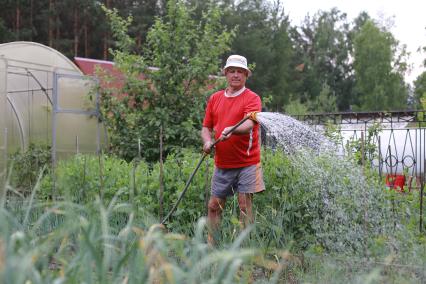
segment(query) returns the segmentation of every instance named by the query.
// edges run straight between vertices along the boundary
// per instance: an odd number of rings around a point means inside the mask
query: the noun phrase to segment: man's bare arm
[[[211,148],[213,144],[212,135],[212,130],[206,127],[202,127],[201,133],[201,137],[203,142],[203,151],[208,154],[211,152]]]
[[[247,134],[251,131],[255,124],[255,122],[249,119],[250,120],[247,120],[233,131],[234,132],[230,133],[227,134],[228,131],[234,127],[232,126],[226,127],[222,132],[221,136],[219,139],[225,140],[229,138],[232,134],[238,135]]]

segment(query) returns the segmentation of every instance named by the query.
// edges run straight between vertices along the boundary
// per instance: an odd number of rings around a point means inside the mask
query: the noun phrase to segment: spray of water
[[[256,115],[257,120],[261,124],[264,135],[262,136],[264,144],[272,148],[282,148],[287,153],[292,153],[303,148],[311,149],[317,152],[324,150],[332,150],[332,143],[320,133],[299,121],[284,114],[271,112],[261,112]]]
[[[281,174],[284,178],[279,178],[273,175],[281,169],[266,170],[267,173],[273,173],[268,178],[267,182],[274,182],[273,188],[283,188],[282,195],[291,200],[293,210],[301,210],[300,215],[287,224],[276,224],[280,227],[292,228],[292,222],[300,222],[306,225],[314,232],[315,241],[331,251],[345,251],[349,250],[361,251],[370,237],[374,237],[390,230],[387,224],[392,224],[390,207],[384,197],[383,190],[375,180],[368,180],[364,173],[362,168],[349,157],[338,156],[336,146],[321,134],[310,127],[288,116],[279,113],[261,112],[256,117],[263,129],[264,143],[268,148],[281,149],[286,153],[291,164],[282,168],[285,173]],[[274,151],[274,156],[281,156]],[[308,216],[307,220],[302,216]]]

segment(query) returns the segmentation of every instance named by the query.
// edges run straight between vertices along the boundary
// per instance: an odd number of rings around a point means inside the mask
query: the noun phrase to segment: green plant
[[[91,156],[79,155],[59,163],[56,169],[56,199],[46,200],[39,197],[51,194],[52,179],[40,175],[29,197],[8,198],[3,194],[0,198],[0,283],[51,283],[55,282],[80,283],[116,283],[125,280],[129,283],[161,282],[190,283],[204,282],[227,283],[257,281],[265,283],[301,282],[318,280],[333,283],[349,282],[355,284],[372,278],[387,282],[415,283],[422,277],[423,268],[420,264],[426,257],[425,240],[418,228],[420,215],[419,192],[415,191],[407,194],[384,190],[380,181],[365,177],[363,170],[352,159],[341,159],[329,153],[314,154],[310,152],[301,151],[289,156],[278,150],[273,151],[264,149],[262,162],[267,190],[263,193],[256,194],[254,200],[256,217],[254,226],[241,230],[235,217],[237,203],[231,198],[225,210],[221,230],[223,237],[218,247],[210,249],[205,241],[205,218],[199,218],[205,214],[204,192],[209,183],[212,166],[203,165],[177,211],[167,226],[167,232],[158,224],[159,204],[158,194],[160,181],[164,183],[164,211],[169,211],[201,154],[187,150],[169,155],[164,162],[164,180],[159,179],[160,164],[133,163],[110,156]]]
[[[391,205],[387,200],[381,184],[373,175],[369,175],[349,159],[340,158],[328,153],[317,155],[301,151],[289,156],[280,151],[272,151],[264,149],[263,154],[263,166],[266,192],[255,196],[256,227],[255,235],[263,239],[266,247],[276,248],[292,246],[294,250],[303,250],[313,246],[319,246],[328,251],[359,251],[365,244],[367,235],[373,237],[380,234],[377,228],[391,228],[388,223],[396,218]],[[59,162],[56,172],[54,188],[50,177],[45,177],[40,190],[41,196],[47,197],[52,195],[62,199],[88,205],[98,198],[105,204],[109,203],[119,191],[118,201],[129,203],[136,209],[142,209],[159,221],[172,208],[201,155],[190,150],[168,155],[164,163],[164,176],[160,181],[160,163],[149,165],[142,161],[136,164],[109,156],[77,156],[67,161]],[[206,213],[206,188],[209,192],[213,163],[211,159],[206,159],[210,166],[204,163],[194,178],[187,193],[167,225],[169,229],[186,234],[192,230],[192,224]],[[234,239],[239,228],[238,217],[237,203],[231,197],[224,212],[223,233],[225,239]],[[162,203],[160,203],[160,183],[164,190]],[[330,229],[335,233],[329,234]]]
[[[343,141],[343,138],[341,130],[341,126],[333,123],[331,121],[327,121],[325,125],[324,126],[325,130],[324,131],[324,135],[332,142],[337,145],[341,145]]]
[[[265,262],[256,249],[241,247],[242,243],[248,236],[250,229],[243,231],[236,240],[221,249],[213,250],[205,243],[206,221],[203,217],[194,224],[194,237],[164,231],[160,225],[147,222],[136,216],[140,214],[131,204],[119,202],[119,191],[107,205],[97,199],[91,204],[82,205],[67,201],[39,202],[34,199],[38,185],[28,200],[15,199],[0,209],[0,281],[4,283],[116,283],[124,281],[131,283],[198,283],[206,281],[222,283],[248,282],[252,274],[250,270],[253,264]],[[117,223],[115,217],[118,213],[125,216],[124,221]],[[276,283],[273,276],[271,283]],[[275,264],[275,269],[281,266]],[[275,272],[272,266],[271,273]],[[277,269],[276,274],[281,272]]]
[[[382,130],[382,126],[378,123],[374,123],[373,125],[369,126],[365,135],[362,141],[361,137],[357,138],[353,137],[349,140],[345,146],[347,153],[352,153],[355,160],[358,164],[362,164],[364,160],[364,165],[367,165],[371,163],[371,161],[377,158],[378,153],[378,149],[376,144],[376,140],[379,132]]]
[[[219,58],[228,48],[233,32],[228,32],[220,23],[222,14],[220,9],[211,7],[203,16],[201,22],[196,22],[191,12],[182,0],[167,1],[167,11],[164,17],[156,19],[147,36],[147,43],[141,55],[133,53],[134,41],[127,33],[132,17],[122,19],[116,10],[104,10],[110,22],[117,49],[110,50],[114,58],[115,66],[122,74],[122,88],[109,88],[105,84],[101,86],[101,108],[102,118],[109,130],[111,151],[129,161],[138,155],[138,145],[142,147],[142,156],[149,161],[158,161],[160,154],[158,145],[162,142],[164,155],[199,143],[199,128],[202,122],[202,114],[206,99],[207,90],[212,90],[221,81],[209,76],[218,73],[220,63]]]
[[[22,152],[17,152],[11,155],[11,159],[13,167],[11,169],[12,173],[11,178],[11,184],[19,191],[25,194],[29,193],[32,189],[36,183],[39,172],[46,169],[47,174],[51,166],[51,155],[50,146],[39,144],[35,144],[31,143],[28,148],[28,149]]]
[[[106,204],[120,191],[119,201],[128,202],[137,208],[141,208],[160,219],[160,212],[159,193],[160,183],[164,185],[163,208],[163,217],[172,207],[185,184],[201,154],[188,150],[184,150],[178,154],[170,154],[164,162],[164,179],[160,181],[160,163],[149,164],[143,161],[128,162],[122,159],[106,155],[97,156],[87,155],[77,155],[67,160],[60,161],[55,169],[55,176],[48,175],[41,181],[40,197],[47,199],[54,197],[84,204],[91,203],[99,197]],[[169,226],[184,228],[184,232],[191,228],[193,223],[205,212],[205,189],[209,184],[209,180],[206,180],[205,175],[209,175],[207,168],[207,162],[200,167],[200,172],[192,181],[190,189],[181,205],[174,215]],[[211,159],[208,164],[212,165]]]

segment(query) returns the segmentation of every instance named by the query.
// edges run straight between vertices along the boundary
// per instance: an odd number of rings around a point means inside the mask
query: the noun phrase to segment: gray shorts
[[[225,198],[234,195],[236,192],[241,193],[255,193],[260,192],[265,190],[265,186],[263,180],[263,175],[261,165],[259,162],[258,164],[250,166],[240,168],[228,169],[224,169],[215,167],[214,172],[212,179],[212,183],[211,190],[212,195],[219,198]]]

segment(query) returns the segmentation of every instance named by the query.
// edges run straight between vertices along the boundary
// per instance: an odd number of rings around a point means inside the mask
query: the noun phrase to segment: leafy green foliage
[[[231,28],[237,27],[237,32],[231,46],[231,53],[245,55],[249,61],[257,65],[252,77],[247,81],[247,86],[259,94],[262,98],[265,106],[270,109],[281,111],[283,106],[289,102],[290,96],[295,90],[298,83],[294,66],[301,63],[294,53],[293,43],[290,34],[291,27],[289,18],[285,13],[285,8],[280,1],[271,2],[267,1],[251,0],[245,1],[233,1],[235,5],[231,5],[222,8],[225,14],[223,21],[224,26]],[[270,96],[273,100],[267,101],[263,99]]]
[[[418,76],[414,82],[414,100],[413,104],[419,109],[425,109],[426,107],[426,72],[424,72]]]
[[[283,109],[285,113],[291,116],[292,115],[297,115],[304,114],[308,113],[308,106],[307,108],[306,104],[302,104],[299,100],[291,100],[288,105],[286,105],[284,109]]]
[[[164,231],[162,227],[149,221],[137,218],[134,209],[128,204],[118,202],[114,199],[104,207],[97,199],[93,204],[82,206],[71,202],[39,203],[24,202],[16,200],[5,208],[0,208],[0,246],[1,250],[0,275],[0,283],[22,283],[29,282],[38,284],[47,283],[119,283],[124,279],[130,283],[200,283],[207,279],[221,283],[234,283],[237,279],[247,283],[252,273],[250,264],[264,257],[258,257],[257,249],[241,248],[242,241],[247,238],[248,231],[242,233],[238,239],[226,248],[215,250],[209,249],[204,237],[206,222],[203,218],[194,226],[195,233],[192,237]],[[30,222],[22,221],[21,218],[28,211],[32,218]],[[127,217],[117,223],[117,214]],[[46,208],[44,213],[39,206]],[[39,230],[42,228],[49,228],[49,230]],[[244,271],[244,276],[239,274]]]
[[[41,184],[35,186],[31,196],[23,200],[0,198],[0,281],[14,283],[89,282],[116,283],[128,278],[129,283],[157,281],[184,283],[197,283],[209,280],[224,283],[247,282],[253,280],[272,283],[314,279],[357,282],[361,279],[368,279],[373,271],[380,271],[380,279],[386,282],[397,279],[407,283],[422,276],[423,267],[418,265],[425,257],[425,238],[418,234],[418,219],[420,215],[419,192],[401,194],[395,191],[385,191],[384,186],[375,179],[366,178],[362,170],[351,160],[341,159],[326,153],[319,155],[301,152],[289,157],[279,151],[264,150],[262,162],[267,191],[255,195],[255,226],[239,232],[233,213],[226,208],[222,227],[223,243],[215,249],[209,248],[205,241],[205,219],[199,217],[204,215],[204,189],[210,185],[209,178],[212,168],[204,165],[195,177],[190,189],[167,227],[171,232],[164,232],[159,225],[153,225],[158,219],[159,164],[148,165],[144,162],[129,163],[124,160],[108,156],[78,156],[58,164],[55,190],[64,200],[39,201],[37,195],[49,195],[53,185],[46,176]],[[179,155],[169,155],[164,162],[165,211],[170,209],[201,154],[185,150]],[[235,206],[235,200],[230,199],[228,205]]]
[[[165,155],[175,150],[197,144],[199,140],[199,130],[201,123],[208,89],[218,84],[208,76],[218,73],[219,57],[227,48],[233,33],[223,29],[220,25],[221,13],[219,9],[213,7],[207,11],[200,22],[194,22],[191,13],[182,1],[168,1],[166,16],[157,19],[147,35],[147,45],[142,56],[130,53],[135,42],[126,34],[132,18],[123,19],[114,11],[105,10],[110,20],[114,36],[117,40],[117,49],[111,50],[117,67],[123,75],[123,87],[118,90],[103,88],[101,102],[103,118],[109,130],[112,151],[128,161],[137,156],[139,143],[142,147],[142,156],[150,161],[159,160],[159,140],[163,141]]]
[[[332,111],[337,107],[341,110],[347,110],[352,102],[353,98],[352,86],[353,84],[352,70],[353,66],[349,63],[352,50],[352,40],[350,36],[351,32],[345,14],[335,8],[328,11],[319,11],[312,17],[307,16],[300,29],[294,29],[292,37],[296,46],[296,53],[299,60],[298,64],[301,66],[299,74],[298,98],[309,107],[309,111],[314,112]],[[329,104],[326,104],[327,96],[331,99]]]
[[[358,107],[362,110],[381,110],[404,109],[407,103],[407,89],[404,84],[403,79],[404,65],[399,63],[395,49],[397,43],[393,37],[389,32],[380,30],[371,20],[365,23],[357,34],[355,39],[354,48],[354,67],[356,79],[356,89],[360,98]]]
[[[5,42],[13,38],[12,34],[6,27],[2,18],[0,18],[0,42]]]
[[[303,152],[286,157],[281,151],[274,152],[265,150],[263,156],[263,166],[266,191],[255,196],[256,227],[255,236],[265,243],[266,248],[276,248],[292,246],[296,251],[318,246],[327,251],[360,251],[366,243],[369,237],[378,237],[390,229],[394,214],[381,186],[374,175],[365,175],[353,160],[340,158],[325,153],[318,156]],[[156,163],[149,167],[145,162],[133,163],[111,157],[77,156],[73,159],[59,164],[56,173],[56,182],[53,190],[50,178],[45,178],[40,189],[42,195],[47,196],[55,189],[57,196],[63,196],[65,200],[86,204],[90,204],[100,196],[103,204],[108,204],[119,191],[118,201],[129,203],[136,209],[140,209],[160,220],[159,188],[162,182],[164,190],[163,202],[164,214],[172,208],[199,160],[201,154],[185,151],[180,155],[170,154],[164,162],[164,178],[160,182],[160,164]],[[194,178],[187,193],[167,226],[177,232],[192,232],[192,226],[206,211],[206,189],[209,190],[212,171],[212,161],[208,159],[210,166],[203,164]],[[233,240],[236,236],[233,231],[238,228],[238,221],[234,224],[233,219],[239,220],[237,203],[231,198],[224,213],[224,236]]]
[[[265,105],[269,110],[278,111],[290,108],[288,104],[297,101],[305,105],[310,112],[318,112],[322,110],[314,103],[325,85],[329,86],[339,111],[358,110],[364,111],[373,109],[368,95],[364,95],[365,89],[386,99],[385,109],[399,110],[404,107],[407,94],[407,87],[404,83],[404,74],[407,68],[407,53],[403,45],[393,41],[392,50],[394,57],[391,64],[392,72],[387,74],[388,80],[382,85],[383,78],[377,78],[379,87],[373,89],[371,84],[364,82],[365,87],[361,87],[359,81],[362,76],[372,77],[370,68],[359,68],[355,75],[354,55],[360,51],[354,48],[356,38],[365,23],[373,20],[366,12],[362,12],[352,21],[347,20],[347,11],[340,11],[335,8],[327,11],[321,10],[307,16],[302,24],[290,22],[286,3],[282,1],[254,0],[228,0],[224,1],[210,0],[201,1],[197,0],[176,1],[136,0],[132,1],[62,0],[15,1],[3,0],[0,6],[0,42],[8,42],[14,40],[32,41],[46,44],[64,54],[71,59],[75,56],[117,61],[117,56],[108,52],[110,47],[116,51],[122,48],[116,37],[116,28],[110,27],[110,18],[106,16],[101,7],[103,2],[111,11],[115,9],[117,15],[126,19],[130,16],[132,20],[125,28],[133,43],[128,49],[129,53],[146,57],[150,52],[146,51],[149,39],[149,30],[160,21],[168,22],[167,16],[173,7],[184,7],[189,13],[192,24],[188,22],[188,33],[182,37],[175,29],[177,25],[172,24],[167,35],[172,41],[176,41],[176,54],[169,52],[172,56],[183,56],[179,49],[185,39],[200,39],[198,44],[206,46],[205,52],[210,52],[221,44],[217,42],[202,41],[199,36],[206,20],[205,15],[213,9],[219,9],[223,15],[220,20],[221,31],[228,29],[238,31],[229,43],[230,50],[226,50],[219,55],[223,62],[230,53],[242,54],[257,65],[254,75],[247,82],[248,86],[263,97],[272,98]],[[374,37],[362,49],[375,57],[370,62],[373,69],[381,69],[380,73],[389,68],[388,59],[377,54],[386,52]],[[129,145],[129,157],[137,148],[134,142]],[[134,58],[133,68],[138,69],[138,60]],[[146,61],[147,66],[160,67]],[[178,35],[182,40],[177,40],[173,35]],[[139,133],[141,139],[147,133]],[[193,28],[200,27],[200,33]],[[220,66],[219,60],[214,66]],[[195,50],[192,44],[191,52]],[[192,57],[184,56],[188,60]],[[170,69],[173,74],[176,70]],[[388,27],[386,33],[390,34]]]
[[[18,152],[10,156],[10,158],[13,164],[11,180],[11,184],[16,188],[23,192],[24,194],[29,192],[36,183],[37,179],[39,175],[40,171],[45,170],[50,168],[51,160],[51,156],[50,147],[45,145],[30,144],[27,150],[23,152]]]
[[[337,112],[336,96],[331,93],[331,90],[329,86],[325,84],[322,89],[319,95],[314,100],[309,103],[311,109],[315,110],[316,112],[327,113],[332,113]]]
[[[375,123],[367,129],[366,135],[362,141],[361,137],[357,138],[353,137],[349,140],[345,146],[346,152],[352,154],[351,156],[360,166],[362,163],[362,161],[372,161],[378,157],[378,151],[376,141],[378,139],[378,135],[382,129],[381,123]]]
[[[40,196],[44,199],[48,199],[52,196],[61,197],[65,200],[84,204],[91,203],[99,198],[107,205],[119,191],[120,193],[118,199],[122,202],[127,202],[138,208],[142,208],[159,219],[159,194],[160,182],[164,184],[164,209],[167,213],[172,207],[183,189],[188,178],[196,166],[199,154],[185,150],[179,155],[170,155],[164,162],[164,180],[160,181],[160,163],[149,165],[143,161],[129,163],[122,159],[106,156],[96,156],[78,155],[66,161],[60,161],[55,171],[55,184],[50,176],[46,176],[41,183]],[[203,164],[199,170],[199,174],[194,177],[189,191],[175,214],[175,218],[169,226],[174,227],[178,225],[186,230],[190,229],[192,225],[205,211],[205,190],[211,183],[205,179],[207,164]],[[212,166],[212,161],[208,162]]]

